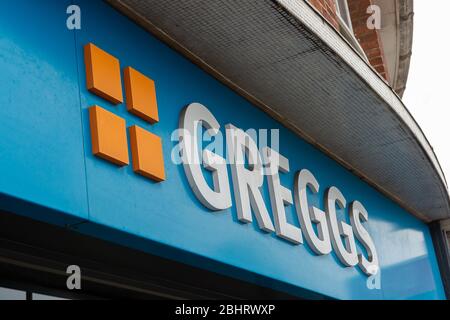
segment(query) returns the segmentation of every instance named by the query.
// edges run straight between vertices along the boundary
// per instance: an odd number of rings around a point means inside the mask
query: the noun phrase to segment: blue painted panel
[[[90,152],[89,138],[86,142],[86,159],[90,212],[90,220],[146,239],[217,261],[273,279],[332,297],[348,299],[411,298],[443,298],[443,291],[427,227],[395,204],[388,200],[340,166],[281,126],[262,112],[114,10],[99,2],[82,2],[84,15],[83,28],[77,35],[78,43],[79,64],[83,64],[82,45],[92,42],[119,58],[122,68],[131,66],[155,80],[161,121],[152,126],[127,113],[125,105],[114,106],[86,91],[84,76],[81,77],[83,118],[86,137],[89,131],[87,107],[98,104],[126,119],[127,125],[138,124],[163,138],[167,177],[167,182],[156,184],[133,173],[131,166],[118,168],[93,156]],[[374,238],[381,258],[382,270],[382,290],[368,290],[365,276],[356,268],[342,268],[335,255],[316,257],[306,245],[294,246],[271,235],[260,232],[256,225],[243,225],[237,222],[235,208],[218,214],[205,209],[192,194],[182,168],[172,163],[170,155],[175,143],[170,141],[171,133],[177,128],[180,109],[192,102],[200,102],[210,109],[222,125],[231,122],[242,129],[255,128],[280,129],[282,153],[290,159],[292,172],[282,177],[283,184],[292,188],[296,169],[308,168],[315,174],[323,190],[332,185],[339,187],[349,201],[360,200],[370,212],[369,229]],[[323,208],[323,196],[316,196],[314,202]],[[413,280],[425,274],[427,278],[422,281]],[[290,220],[295,221],[292,207]],[[265,198],[269,205],[266,187]]]
[[[299,288],[330,297],[344,299],[426,299],[445,298],[428,227],[291,132],[113,9],[102,1],[77,1],[82,10],[82,30],[70,33],[65,27],[65,11],[69,1],[23,1],[17,2],[17,11],[6,10],[6,1],[0,4],[0,40],[0,135],[1,139],[0,170],[0,203],[2,210],[12,197],[64,212],[61,216],[71,215],[88,219],[91,223],[79,225],[79,231],[86,233],[246,280],[300,294]],[[328,186],[336,185],[349,201],[360,200],[368,210],[371,221],[366,225],[375,242],[381,263],[381,290],[368,290],[367,279],[357,268],[342,268],[334,254],[317,258],[306,245],[294,246],[276,237],[259,231],[256,224],[244,225],[237,222],[235,207],[222,213],[213,213],[203,207],[194,196],[188,184],[182,167],[171,162],[171,152],[176,143],[169,138],[177,127],[181,108],[192,102],[199,102],[207,106],[222,125],[231,123],[244,129],[280,129],[280,152],[290,159],[291,173],[281,176],[282,183],[292,189],[295,171],[306,168],[313,172],[321,185],[321,193],[311,198],[312,203],[324,209],[323,192]],[[120,168],[92,155],[90,139],[88,108],[96,104],[125,118],[128,126],[137,124],[162,137],[166,167],[167,181],[157,184],[135,174],[130,166]],[[122,69],[130,65],[155,80],[161,122],[151,125],[128,113],[124,104],[115,106],[86,91],[83,46],[90,41],[120,59]],[[289,220],[298,224],[292,207],[288,209]],[[44,3],[46,8],[44,17],[35,14]],[[269,208],[266,184],[263,195]],[[340,217],[349,220],[344,212],[340,212]],[[22,207],[15,212],[23,213]]]
[[[32,1],[20,0],[12,5],[10,1],[0,1],[0,138],[0,182],[1,208],[5,210],[27,209],[26,203],[34,203],[54,210],[67,212],[74,216],[87,218],[87,202],[79,94],[76,59],[74,49],[74,34],[66,29],[66,9],[71,1]],[[17,201],[5,199],[13,196]]]

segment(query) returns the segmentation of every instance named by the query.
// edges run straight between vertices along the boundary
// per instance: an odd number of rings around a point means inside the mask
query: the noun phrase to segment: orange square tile
[[[135,125],[129,128],[132,157],[133,169],[135,172],[140,174],[155,181],[160,182],[165,180],[165,174],[162,144],[161,138]]]
[[[129,159],[127,138],[126,127],[126,123],[124,119],[98,106],[92,106],[89,110],[92,145],[93,154],[97,156],[120,166],[124,166],[129,164]]]
[[[127,67],[124,71],[124,77],[126,94],[127,106],[128,111],[153,124],[159,121],[156,93],[154,81],[144,75],[131,67]]]
[[[89,42],[84,48],[87,86],[88,90],[101,97],[115,104],[119,104],[123,102],[120,63],[118,59]]]

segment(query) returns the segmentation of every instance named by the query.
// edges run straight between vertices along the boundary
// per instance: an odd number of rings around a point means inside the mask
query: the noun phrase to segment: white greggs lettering
[[[368,214],[361,202],[355,201],[348,206],[351,225],[337,219],[336,206],[342,209],[346,208],[347,202],[342,193],[334,186],[327,189],[325,193],[325,211],[308,204],[307,190],[317,194],[320,188],[319,183],[311,172],[305,169],[296,174],[294,185],[294,198],[291,191],[280,183],[280,173],[290,172],[289,160],[267,146],[260,151],[252,138],[242,130],[231,125],[226,125],[226,142],[238,219],[244,223],[251,223],[254,215],[260,228],[266,232],[275,232],[280,237],[295,244],[303,244],[304,238],[316,255],[328,255],[333,248],[338,258],[344,266],[351,267],[358,265],[365,274],[372,275],[378,272],[378,258],[374,244],[363,223],[368,221]],[[205,149],[200,154],[198,133],[201,126],[208,131],[209,136],[216,136],[221,128],[218,121],[206,107],[198,103],[192,103],[183,110],[180,119],[180,148],[184,169],[190,185],[199,201],[208,208],[214,211],[229,209],[232,203],[226,160],[212,151]],[[272,221],[260,190],[267,174],[271,207],[274,221]],[[300,223],[300,228],[287,222],[285,207],[294,204]],[[212,174],[213,190],[208,184],[203,174],[201,165]],[[365,255],[357,252],[356,239],[365,248]]]

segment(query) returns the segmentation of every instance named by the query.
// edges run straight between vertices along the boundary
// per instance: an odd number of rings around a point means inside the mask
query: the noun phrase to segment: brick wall
[[[379,74],[389,81],[389,77],[385,61],[384,52],[378,30],[371,30],[367,28],[367,21],[370,16],[367,12],[367,8],[372,4],[371,0],[347,0],[348,4],[354,32],[356,38],[360,44],[369,60],[370,64],[377,70]],[[308,0],[337,31],[340,29],[339,23],[336,14],[336,7],[335,0]]]
[[[324,18],[328,20],[338,31],[339,29],[339,24],[336,15],[336,7],[335,0],[309,0],[310,3],[321,13]]]
[[[371,15],[367,13],[368,7],[372,4],[372,0],[348,0],[350,14],[352,21],[354,34],[364,51],[369,60],[370,64],[377,70],[379,74],[389,81],[389,76],[388,72],[381,40],[378,29],[369,29],[367,26],[367,21]]]

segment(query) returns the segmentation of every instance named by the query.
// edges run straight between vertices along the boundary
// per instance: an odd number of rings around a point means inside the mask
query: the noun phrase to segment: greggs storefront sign
[[[289,160],[272,147],[258,145],[253,136],[230,124],[226,126],[226,156],[215,153],[209,148],[202,149],[202,136],[198,133],[205,130],[219,150],[223,141],[220,125],[212,113],[202,104],[192,103],[183,110],[179,122],[179,144],[175,149],[181,157],[181,163],[172,157],[172,163],[182,164],[190,186],[198,200],[207,208],[216,212],[230,209],[233,204],[230,185],[232,185],[238,221],[242,223],[252,223],[255,216],[259,229],[267,233],[275,232],[277,236],[296,245],[307,243],[315,255],[328,255],[333,250],[341,263],[347,267],[358,266],[367,276],[378,273],[378,257],[374,243],[364,224],[370,216],[362,203],[355,200],[348,205],[345,197],[337,187],[328,187],[325,192],[325,210],[308,204],[308,190],[314,194],[322,192],[319,182],[309,170],[305,169],[296,172],[293,191],[280,183],[280,174],[290,172]],[[93,154],[119,166],[127,166],[129,162],[126,122],[115,114],[97,105],[89,108],[92,148]],[[123,103],[119,60],[91,43],[84,47],[86,71],[86,81],[88,90],[104,99],[116,104]],[[140,126],[134,125],[128,128],[134,172],[157,182],[166,180],[161,138]],[[159,122],[155,85],[151,79],[131,67],[125,67],[124,72],[127,111],[152,124]],[[294,205],[300,227],[288,222],[284,207]],[[261,189],[267,177],[272,219]],[[347,209],[351,224],[338,219],[336,208]],[[364,248],[365,254],[357,251],[356,240]],[[205,178],[208,173],[212,178],[211,186]],[[231,184],[229,180],[228,169],[231,173]]]
[[[39,11],[42,2],[25,1],[18,3],[16,10],[0,10],[0,106],[2,149],[0,160],[0,210],[59,226],[141,252],[223,275],[228,278],[308,298],[371,299],[443,298],[444,291],[428,226],[325,154],[162,42],[103,1],[78,1],[83,10],[83,29],[72,31],[61,27],[61,13],[66,13],[67,1],[41,0],[48,4],[43,17],[27,13]],[[292,102],[292,112],[310,102],[301,98],[307,94],[299,93],[299,99]],[[333,109],[333,97],[319,97]],[[339,122],[321,123],[320,130]],[[25,20],[36,28],[22,28]],[[272,92],[259,92],[261,100]],[[297,126],[301,129],[303,118],[297,117]],[[244,54],[241,63],[251,63]],[[357,171],[359,163],[351,163]]]

